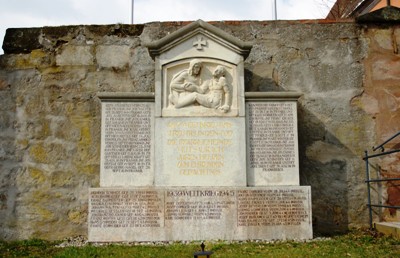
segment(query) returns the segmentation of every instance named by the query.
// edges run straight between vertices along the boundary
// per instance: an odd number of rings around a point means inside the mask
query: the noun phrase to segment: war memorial
[[[147,46],[151,55],[155,60],[155,96],[147,95],[104,93],[98,94],[102,104],[102,128],[100,180],[100,188],[90,188],[88,225],[90,241],[156,241],[218,239],[235,240],[258,239],[312,239],[311,210],[311,194],[309,186],[299,186],[297,118],[297,99],[301,94],[294,93],[268,94],[244,94],[244,61],[251,49],[251,45],[235,38],[211,25],[199,20]]]
[[[353,227],[368,226],[368,196],[365,171],[364,151],[375,152],[371,150],[400,130],[399,71],[400,26],[394,21],[362,21],[348,20],[255,21],[217,21],[155,22],[144,24],[82,25],[34,28],[11,28],[6,31],[0,62],[0,239],[9,240],[37,238],[55,240],[76,236],[83,236],[93,242],[162,241],[284,239],[310,239],[314,234],[343,232]],[[394,182],[375,184],[370,191],[372,200],[390,206],[400,206],[398,185]],[[399,177],[399,156],[394,154],[371,162],[371,175],[389,179]],[[390,208],[374,208],[373,221],[398,221],[398,210]],[[399,147],[397,138],[384,147],[389,151]]]

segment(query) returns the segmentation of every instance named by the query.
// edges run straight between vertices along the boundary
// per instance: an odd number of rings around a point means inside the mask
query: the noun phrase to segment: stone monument
[[[100,93],[99,97],[102,103],[102,119],[100,187],[90,189],[88,228],[89,226],[89,241],[162,241],[223,239],[230,240],[265,239],[312,239],[310,186],[299,186],[297,118],[297,93],[244,93],[244,61],[251,49],[251,45],[239,40],[209,24],[200,20],[190,24],[158,41],[147,45],[151,57],[155,60],[155,94]]]

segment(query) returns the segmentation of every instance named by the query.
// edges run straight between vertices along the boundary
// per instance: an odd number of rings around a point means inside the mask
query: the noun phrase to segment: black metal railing
[[[371,183],[387,182],[392,181],[400,181],[400,178],[377,178],[371,179],[370,176],[369,166],[370,167],[369,159],[383,156],[388,155],[395,153],[400,152],[400,149],[391,150],[385,152],[384,146],[395,138],[400,135],[400,131],[394,135],[381,144],[376,147],[373,147],[372,150],[375,151],[379,149],[381,150],[381,153],[377,153],[375,154],[369,155],[367,150],[365,151],[365,155],[363,159],[364,161],[365,159],[366,169],[366,178],[365,183],[367,184],[368,196],[368,204],[367,204],[369,212],[369,221],[370,229],[374,228],[373,227],[372,216],[372,208],[375,207],[385,208],[400,209],[400,206],[396,206],[379,204],[372,204],[371,201]]]

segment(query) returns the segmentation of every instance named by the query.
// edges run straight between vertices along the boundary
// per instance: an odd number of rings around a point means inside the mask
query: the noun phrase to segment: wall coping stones
[[[7,29],[2,48],[3,48],[5,54],[10,54],[29,53],[33,50],[38,49],[45,49],[50,41],[54,48],[62,44],[67,43],[69,38],[71,39],[78,35],[83,31],[88,35],[101,37],[106,35],[109,36],[114,35],[119,37],[136,36],[140,36],[144,28],[144,24],[137,24],[133,25],[127,24],[114,24],[110,25],[80,25],[58,26],[30,28],[11,28]]]
[[[29,53],[33,50],[38,49],[46,49],[46,45],[50,42],[54,47],[58,47],[61,44],[68,43],[64,37],[78,35],[80,31],[84,30],[88,32],[88,34],[100,36],[110,36],[114,35],[119,37],[140,36],[146,26],[150,26],[153,24],[161,24],[167,26],[183,26],[189,24],[191,21],[176,21],[172,22],[153,22],[142,24],[121,24],[99,25],[79,25],[57,26],[51,26],[28,28],[7,28],[2,47],[5,54],[10,54]],[[234,20],[201,22],[198,25],[203,23],[211,25],[216,24],[235,25],[237,26],[255,23],[262,25],[272,24],[288,25],[311,24],[325,24],[348,23],[354,23],[354,19],[329,20],[325,19],[319,19],[317,20],[310,20],[264,21],[238,21]]]

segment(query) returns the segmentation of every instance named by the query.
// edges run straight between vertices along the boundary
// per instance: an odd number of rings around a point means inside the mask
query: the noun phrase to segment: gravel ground
[[[158,246],[176,244],[201,244],[201,241],[170,241],[148,242],[89,242],[87,238],[83,236],[77,236],[73,237],[67,238],[61,243],[55,246],[60,248],[69,247],[82,247],[87,245],[98,246],[104,246],[112,244],[116,245],[135,246],[141,245]],[[205,241],[208,243],[215,243],[234,244],[257,243],[276,243],[285,242],[285,240],[256,240],[234,241],[212,240],[210,241]],[[309,242],[326,241],[332,239],[328,237],[318,237],[308,240],[292,240],[298,242]]]

